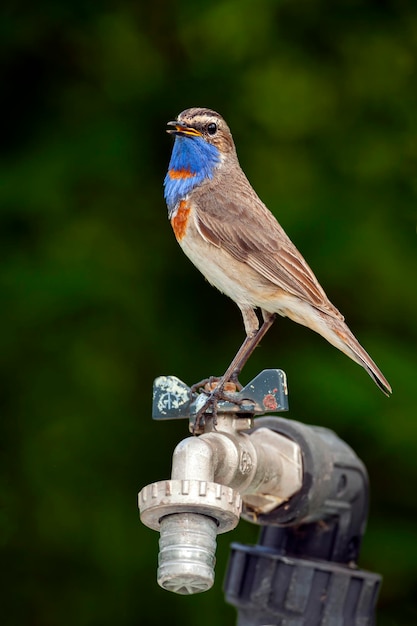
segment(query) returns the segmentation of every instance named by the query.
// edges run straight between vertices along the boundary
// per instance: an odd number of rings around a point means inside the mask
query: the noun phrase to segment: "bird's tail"
[[[323,314],[326,318],[326,324],[320,325],[320,329],[315,329],[332,344],[364,368],[384,394],[388,396],[392,393],[391,386],[376,364],[365,350],[360,344],[348,327],[341,319],[333,318]]]

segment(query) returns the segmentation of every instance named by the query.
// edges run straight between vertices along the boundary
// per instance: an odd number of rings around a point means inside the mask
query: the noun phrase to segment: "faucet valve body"
[[[287,389],[285,373],[280,370],[265,370],[239,392],[230,394],[231,400],[218,402],[216,426],[212,415],[206,415],[200,436],[186,438],[177,445],[173,457],[171,479],[149,484],[139,492],[139,506],[142,522],[149,527],[160,532],[159,567],[157,577],[159,585],[168,590],[181,594],[197,593],[209,589],[214,581],[216,535],[233,529],[238,523],[243,507],[254,515],[265,514],[288,499],[301,488],[302,464],[299,446],[287,438],[266,429],[255,430],[251,435],[248,431],[253,427],[253,416],[287,409]],[[160,377],[154,382],[153,419],[169,419],[188,418],[193,431],[199,406],[207,397],[203,394],[197,395],[176,377]]]

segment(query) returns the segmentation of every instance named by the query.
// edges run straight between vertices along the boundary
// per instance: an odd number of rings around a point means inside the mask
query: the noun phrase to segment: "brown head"
[[[185,110],[179,114],[176,120],[168,123],[171,126],[175,126],[175,130],[168,130],[169,133],[178,135],[189,136],[201,136],[209,143],[217,147],[221,154],[225,155],[236,152],[231,132],[228,126],[220,114],[210,109],[204,108],[194,107]]]

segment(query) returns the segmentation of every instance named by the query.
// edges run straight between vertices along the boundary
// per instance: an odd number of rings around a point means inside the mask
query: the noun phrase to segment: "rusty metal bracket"
[[[279,369],[266,369],[261,372],[241,390],[227,393],[227,400],[219,400],[217,406],[217,414],[232,413],[245,417],[280,412],[288,410],[288,393],[286,373]],[[207,398],[207,393],[201,393],[193,392],[191,388],[175,376],[161,376],[155,379],[153,386],[153,396],[152,417],[156,420],[189,419],[191,422]],[[206,412],[210,413],[210,409]]]

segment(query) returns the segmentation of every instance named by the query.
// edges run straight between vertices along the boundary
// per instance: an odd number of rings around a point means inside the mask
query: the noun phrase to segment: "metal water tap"
[[[145,486],[139,494],[139,505],[142,523],[160,532],[158,583],[165,589],[182,594],[189,594],[205,591],[214,583],[214,567],[217,534],[227,532],[236,526],[241,515],[252,520],[267,514],[293,496],[302,487],[302,462],[300,446],[293,440],[268,428],[252,429],[254,416],[288,409],[288,394],[285,374],[280,370],[264,370],[243,389],[229,394],[231,399],[218,402],[216,421],[209,413],[199,428],[199,437],[187,437],[177,445],[173,455],[171,478]],[[195,417],[208,396],[204,393],[197,394],[176,377],[160,377],[154,381],[153,419],[188,419],[191,431],[195,430]]]

